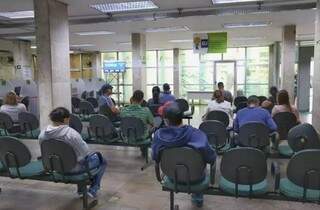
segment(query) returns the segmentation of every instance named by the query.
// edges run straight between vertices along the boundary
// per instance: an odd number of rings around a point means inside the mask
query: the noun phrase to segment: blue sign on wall
[[[126,62],[122,61],[104,61],[103,63],[103,67],[104,73],[122,73],[126,71]]]

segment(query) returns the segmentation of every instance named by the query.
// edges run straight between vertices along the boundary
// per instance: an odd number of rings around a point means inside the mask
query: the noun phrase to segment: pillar
[[[178,48],[174,48],[176,49],[173,49],[173,65],[174,69],[173,70],[173,78],[174,90],[174,94],[178,99],[180,96],[180,71],[179,56],[180,50]]]
[[[93,52],[92,58],[93,56],[92,63],[92,77],[95,78],[102,78],[102,68],[101,57],[101,53],[99,52],[95,52],[94,54]]]
[[[138,33],[133,33],[132,36],[132,60],[133,80],[133,91],[138,90],[142,90],[146,95],[146,37],[144,34]]]
[[[299,60],[298,67],[297,88],[297,100],[298,110],[301,112],[308,112],[310,107],[310,66],[311,60],[314,54],[314,48],[312,47],[300,47],[299,50]]]
[[[281,87],[282,89],[286,89],[289,93],[290,97],[290,100],[293,105],[294,101],[294,85],[295,69],[296,47],[296,26],[294,25],[288,25],[283,27],[283,34],[282,38],[283,38],[281,62],[282,69],[281,70]]]
[[[15,79],[18,80],[33,80],[34,78],[32,68],[32,61],[31,42],[29,41],[24,41],[18,40],[13,42],[13,52],[15,71]]]
[[[279,86],[279,77],[280,59],[280,44],[281,43],[277,42],[269,46],[269,88],[273,86]]]
[[[319,107],[320,99],[320,93],[319,95],[320,87],[320,0],[317,0],[316,18],[315,27],[315,39],[314,60],[314,65],[313,86],[313,93],[314,91],[313,98],[313,105],[312,118],[312,122],[313,126],[317,129],[318,133],[320,130],[320,119],[319,121],[320,115],[320,105]]]
[[[39,103],[40,115],[40,123],[41,129],[49,123],[48,115],[52,109],[61,106],[71,110],[71,93],[70,72],[69,43],[68,9],[66,4],[55,0],[34,0],[34,4],[37,44],[37,68],[39,72],[38,75]]]

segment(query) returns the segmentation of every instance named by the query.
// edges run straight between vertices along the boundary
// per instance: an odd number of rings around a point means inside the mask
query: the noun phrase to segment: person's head
[[[280,105],[284,105],[288,106],[289,109],[291,109],[290,101],[288,92],[285,90],[280,90],[278,94],[278,104]]]
[[[106,84],[102,86],[100,91],[101,93],[101,95],[106,95],[107,96],[112,95],[112,92],[113,88],[110,84]]]
[[[170,104],[164,109],[164,117],[165,121],[168,126],[181,126],[183,122],[183,113],[180,109],[177,103],[174,102]]]
[[[272,86],[272,88],[271,86],[269,92],[272,96],[276,96],[278,94],[278,90],[276,86]]]
[[[218,89],[220,90],[224,90],[224,83],[223,82],[219,82],[218,85]]]
[[[49,115],[49,117],[52,122],[55,126],[64,125],[68,125],[69,123],[70,118],[70,114],[69,110],[63,107],[57,107],[59,108],[55,108]]]
[[[135,90],[131,99],[131,103],[134,104],[141,104],[143,102],[144,94],[141,90],[136,90],[136,92]]]
[[[17,97],[16,93],[12,91],[11,91],[7,93],[5,97],[4,104],[8,105],[15,106],[18,104]]]
[[[160,93],[161,91],[159,87],[158,86],[154,86],[152,89],[152,97],[155,104],[158,104],[159,102]]]
[[[214,90],[213,99],[214,101],[215,99],[217,103],[222,103],[224,101],[224,97],[222,92],[220,91],[222,90],[216,90],[215,92]]]
[[[170,85],[168,83],[164,83],[166,84],[163,84],[163,92],[167,93],[170,92]]]
[[[255,95],[253,95],[248,98],[248,102],[247,103],[249,107],[258,107],[260,103],[260,102],[259,98]]]

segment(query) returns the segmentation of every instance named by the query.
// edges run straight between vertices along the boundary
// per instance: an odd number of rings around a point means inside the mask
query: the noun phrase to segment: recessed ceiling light
[[[236,38],[231,38],[232,41],[247,41],[262,40],[267,38],[265,37],[234,37]]]
[[[36,47],[38,46],[33,46],[33,45],[29,48],[34,49],[38,48]]]
[[[109,35],[114,34],[114,32],[106,31],[89,31],[87,32],[76,32],[75,34],[83,36],[98,35]]]
[[[24,40],[35,40],[36,37],[34,36],[18,36],[15,38],[19,39]]]
[[[95,45],[92,44],[72,44],[74,45],[70,45],[70,47],[91,47]]]
[[[94,4],[88,6],[91,8],[93,8],[101,12],[106,13],[119,12],[130,11],[147,10],[151,9],[155,9],[159,8],[150,0],[146,0],[148,1],[136,1],[124,2],[114,3]]]
[[[223,24],[223,27],[228,29],[237,28],[245,28],[260,27],[264,27],[269,26],[273,23],[271,22],[250,22],[246,23],[229,23]]]
[[[0,12],[0,16],[3,17],[9,18],[12,19],[19,19],[30,18],[34,18],[34,11],[30,10],[28,11],[23,11],[7,12]]]
[[[213,4],[220,4],[235,3],[250,2],[254,2],[252,1],[256,2],[262,1],[264,0],[212,0]]]
[[[132,45],[132,42],[120,42],[117,44],[122,45]]]
[[[185,31],[189,31],[190,29],[186,26],[178,26],[174,27],[168,27],[152,28],[147,29],[144,31],[148,33],[161,32],[174,32]]]
[[[193,42],[193,40],[186,39],[184,40],[169,40],[170,43],[186,43]]]

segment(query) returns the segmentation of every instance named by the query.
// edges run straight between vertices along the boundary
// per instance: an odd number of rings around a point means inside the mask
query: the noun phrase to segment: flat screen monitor
[[[104,61],[103,63],[103,67],[104,73],[122,73],[126,71],[126,62],[122,61]]]

